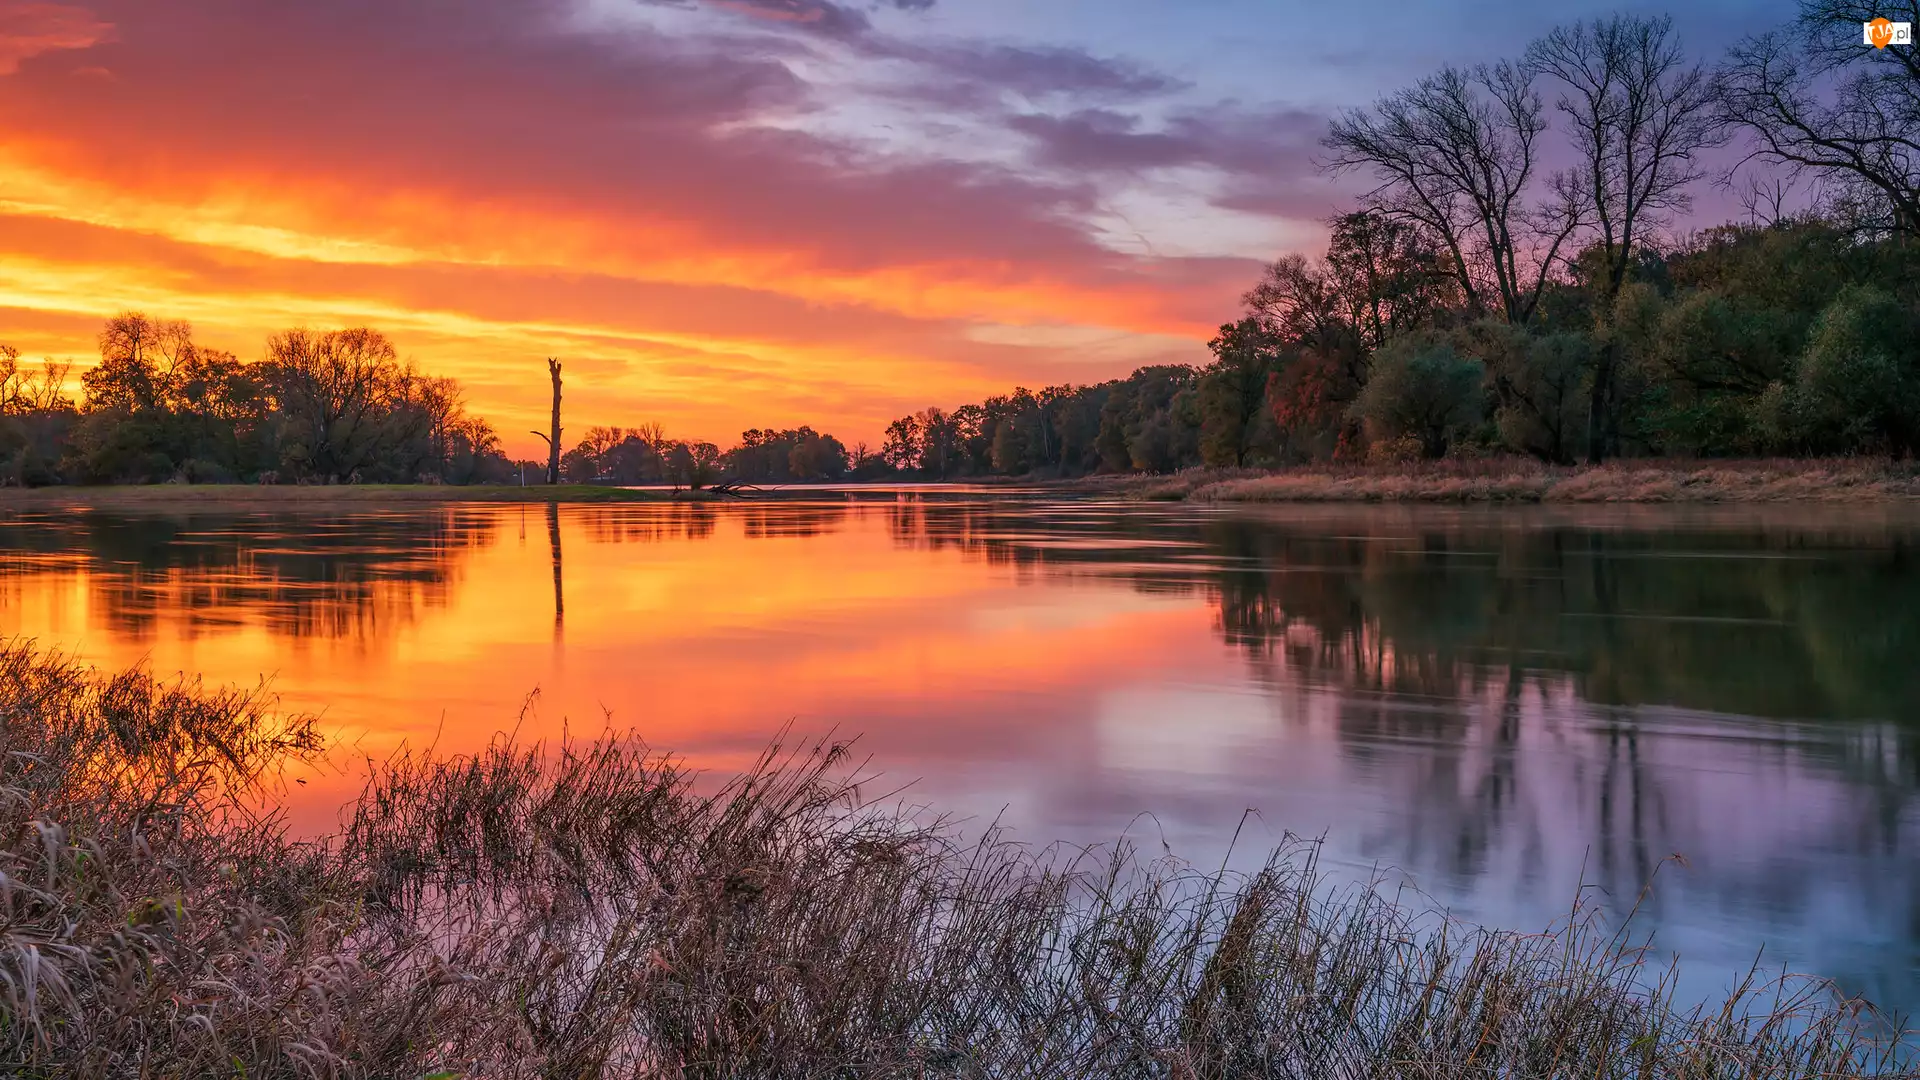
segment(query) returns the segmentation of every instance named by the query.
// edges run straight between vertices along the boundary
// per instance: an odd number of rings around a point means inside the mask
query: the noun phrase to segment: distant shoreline
[[[1868,459],[1627,461],[1596,466],[1550,466],[1515,460],[1438,462],[1409,465],[1312,466],[1286,470],[1195,469],[1167,475],[1094,477],[1048,484],[1063,490],[1100,491],[1143,501],[1226,503],[1445,503],[1449,504],[1882,502],[1920,499],[1920,464]]]
[[[1870,459],[1635,460],[1596,466],[1549,466],[1516,458],[1391,465],[1309,466],[1280,470],[1198,468],[1169,474],[1106,474],[1067,479],[984,477],[847,483],[848,493],[902,482],[932,493],[949,487],[1004,488],[1010,493],[1084,494],[1151,502],[1239,503],[1564,504],[1866,503],[1920,501],[1920,463]],[[0,510],[71,506],[130,509],[189,505],[280,508],[459,503],[555,503],[576,504],[753,501],[819,492],[776,485],[746,492],[737,500],[708,491],[585,485],[340,485],[156,484],[0,488]]]
[[[0,489],[0,510],[68,506],[107,508],[176,507],[187,504],[226,507],[309,507],[368,506],[395,503],[655,503],[716,500],[723,497],[707,492],[678,492],[589,485],[385,485],[154,484],[150,485],[64,486]]]

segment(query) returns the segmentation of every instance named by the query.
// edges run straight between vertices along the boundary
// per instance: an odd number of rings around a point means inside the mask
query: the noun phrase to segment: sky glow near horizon
[[[1420,0],[1370,22],[1336,6],[1237,0],[427,0],[417,2],[245,0],[0,0],[0,343],[86,366],[102,319],[125,308],[194,322],[199,341],[255,360],[268,333],[290,326],[374,325],[427,371],[457,376],[513,452],[531,455],[545,409],[546,355],[567,363],[567,429],[660,420],[672,435],[730,443],[746,427],[810,425],[873,443],[890,417],[1029,385],[1102,380],[1151,362],[1196,362],[1265,259],[1322,244],[1321,220],[1366,184],[1322,178],[1313,164],[1327,119],[1440,66],[1509,56],[1556,21],[1612,10],[1616,4]],[[1702,55],[1791,17],[1790,3],[1718,0],[1673,10],[1684,38]]]

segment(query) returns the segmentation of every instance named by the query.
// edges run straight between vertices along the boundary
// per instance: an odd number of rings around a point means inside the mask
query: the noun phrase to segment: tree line
[[[195,341],[190,323],[126,311],[107,320],[98,338],[100,361],[80,375],[80,396],[68,394],[72,365],[48,360],[38,367],[23,364],[17,349],[0,343],[0,485],[31,486],[61,483],[539,483],[546,477],[546,463],[509,459],[490,423],[468,412],[457,380],[425,374],[400,359],[392,340],[369,327],[322,331],[291,329],[269,337],[262,358],[249,362]],[[724,452],[710,442],[668,438],[660,423],[628,427],[595,427],[561,456],[561,478],[570,483],[665,484],[699,488],[725,480],[753,483],[828,481],[868,476],[870,456],[812,428],[746,431],[739,445]]]
[[[70,366],[47,361],[37,370],[22,366],[16,349],[0,344],[0,481],[6,484],[208,482],[469,482],[504,479],[511,468],[490,425],[467,412],[455,380],[427,375],[400,360],[392,342],[375,330],[360,328],[321,332],[295,328],[270,337],[262,359],[250,362],[195,341],[190,324],[127,311],[108,320],[99,336],[100,362],[79,377],[83,394],[77,402],[65,392]]]
[[[1920,66],[1910,50],[1864,48],[1858,27],[1876,13],[1860,3],[1813,0],[1792,26],[1742,41],[1715,68],[1688,56],[1667,18],[1624,15],[1557,27],[1511,60],[1441,71],[1334,120],[1324,140],[1326,170],[1372,181],[1359,206],[1333,219],[1324,255],[1278,259],[1245,294],[1242,318],[1221,327],[1205,364],[1152,366],[1099,385],[1023,389],[950,410],[931,408],[892,422],[880,455],[887,466],[933,477],[1296,464],[1332,460],[1399,461],[1507,452],[1563,464],[1628,456],[1911,454],[1920,447],[1920,92]],[[1683,236],[1669,230],[1710,180],[1740,199],[1747,218]],[[1710,176],[1709,153],[1737,141],[1746,152],[1735,169]]]

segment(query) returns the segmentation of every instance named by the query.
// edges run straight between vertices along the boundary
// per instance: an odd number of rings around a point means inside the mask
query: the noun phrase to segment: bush
[[[1920,447],[1920,317],[1884,290],[1857,286],[1844,289],[1820,315],[1798,364],[1797,376],[1784,409],[1775,404],[1774,424],[1793,441],[1818,452],[1861,448],[1908,456]]]
[[[1373,359],[1370,377],[1355,403],[1355,414],[1365,422],[1374,441],[1411,437],[1419,439],[1425,458],[1442,457],[1453,440],[1481,419],[1485,404],[1481,388],[1485,368],[1480,361],[1460,356],[1450,344],[1419,336],[1397,339],[1379,350]]]

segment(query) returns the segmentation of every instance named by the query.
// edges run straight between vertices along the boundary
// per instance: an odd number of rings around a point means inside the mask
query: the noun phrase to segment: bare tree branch
[[[1860,26],[1875,16],[1920,23],[1920,0],[1868,4],[1851,0],[1805,0],[1792,31],[1778,31],[1746,39],[1733,48],[1715,80],[1716,122],[1743,128],[1755,142],[1755,155],[1836,190],[1837,205],[1866,212],[1864,224],[1877,231],[1920,236],[1920,58],[1911,47],[1870,48],[1861,43]]]
[[[1552,185],[1539,205],[1532,203],[1538,165],[1538,140],[1547,127],[1544,102],[1532,87],[1532,74],[1519,65],[1503,63],[1466,70],[1449,67],[1411,87],[1387,96],[1370,108],[1350,111],[1336,119],[1324,143],[1333,153],[1328,166],[1336,172],[1367,169],[1381,182],[1368,196],[1376,212],[1414,223],[1434,237],[1447,254],[1470,309],[1497,313],[1513,324],[1529,321],[1566,241],[1580,225],[1579,207]]]
[[[1567,119],[1582,164],[1562,182],[1562,197],[1581,200],[1579,217],[1593,225],[1602,261],[1600,319],[1607,320],[1645,237],[1690,205],[1690,187],[1702,176],[1699,153],[1725,140],[1712,118],[1711,81],[1702,66],[1689,63],[1668,18],[1620,15],[1558,27],[1529,47],[1524,66],[1557,82],[1564,89],[1555,106]],[[1590,391],[1588,460],[1595,463],[1614,452],[1617,429],[1614,398],[1619,349],[1611,337],[1599,356]]]

